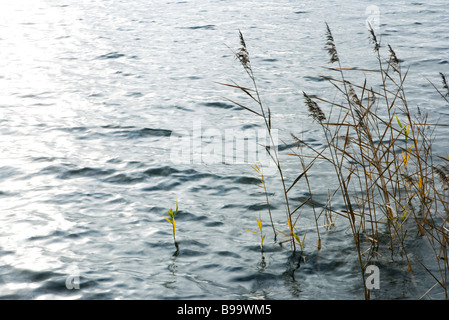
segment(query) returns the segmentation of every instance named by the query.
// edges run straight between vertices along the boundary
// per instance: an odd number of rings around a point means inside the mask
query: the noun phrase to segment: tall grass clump
[[[403,257],[407,271],[413,276],[415,265],[421,266],[436,282],[423,296],[439,285],[448,299],[447,283],[449,267],[447,253],[448,235],[449,231],[447,222],[449,210],[446,192],[449,188],[449,157],[435,155],[432,148],[435,129],[439,124],[428,123],[428,116],[418,108],[408,104],[404,87],[409,70],[402,70],[400,61],[391,45],[383,46],[377,38],[373,29],[369,28],[369,37],[377,64],[376,68],[364,69],[344,65],[344,58],[339,56],[336,43],[330,28],[326,23],[325,34],[326,38],[325,47],[329,55],[329,62],[332,66],[327,69],[333,76],[321,76],[337,94],[330,99],[303,92],[304,105],[309,115],[321,130],[324,143],[321,147],[312,146],[296,135],[291,135],[299,150],[291,154],[299,159],[301,171],[292,179],[293,183],[287,187],[277,148],[266,148],[277,168],[282,184],[286,210],[287,235],[294,251],[296,243],[305,244],[294,231],[299,218],[294,213],[312,198],[312,182],[308,174],[317,162],[323,163],[331,169],[337,186],[334,190],[329,190],[327,202],[319,207],[315,203],[313,208],[318,239],[318,249],[322,248],[317,220],[325,213],[327,223],[335,223],[331,216],[343,217],[351,232],[360,271],[360,276],[365,298],[370,299],[370,291],[366,285],[365,271],[369,265],[375,264],[382,250],[388,250]],[[271,110],[262,104],[245,42],[240,31],[241,48],[234,54],[252,81],[253,88],[246,88],[234,83],[224,85],[238,89],[253,100],[260,109],[257,110],[233,101],[237,105],[255,114],[263,120],[271,138]],[[310,197],[294,209],[289,202],[289,193],[300,181],[308,187]],[[410,244],[416,241],[423,241],[430,245],[434,259],[422,261],[415,255],[410,253]],[[443,99],[449,103],[449,89],[445,75],[441,74],[442,87],[432,84]],[[332,207],[333,202],[341,203],[344,209],[337,210]],[[367,74],[375,81],[373,85],[368,85]],[[358,83],[349,79],[361,79]]]

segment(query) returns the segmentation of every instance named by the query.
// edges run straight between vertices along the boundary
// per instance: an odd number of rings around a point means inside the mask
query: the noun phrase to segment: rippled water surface
[[[325,94],[333,89],[318,77],[327,65],[327,57],[323,47],[326,21],[331,27],[345,65],[373,68],[376,64],[365,25],[371,4],[378,9],[378,30],[383,42],[392,44],[405,67],[410,67],[407,85],[409,103],[427,111],[431,120],[448,123],[448,109],[425,78],[439,84],[439,72],[449,74],[449,18],[446,1],[415,2],[383,1],[234,1],[202,0],[192,1],[106,1],[19,0],[3,1],[0,5],[0,299],[27,299],[355,299],[364,298],[351,234],[343,223],[329,232],[323,232],[323,249],[317,253],[312,212],[306,208],[300,218],[301,234],[307,234],[303,263],[298,267],[298,255],[292,255],[289,245],[282,246],[273,241],[265,204],[250,162],[233,154],[226,154],[232,161],[222,161],[223,157],[202,159],[195,146],[207,147],[212,132],[226,140],[233,139],[232,131],[250,137],[263,131],[263,124],[249,113],[234,106],[222,97],[240,98],[232,90],[214,82],[244,81],[244,72],[235,60],[231,49],[239,46],[238,29],[244,33],[264,102],[272,108],[274,127],[279,126],[279,138],[288,140],[290,132],[301,133],[311,143],[321,144],[303,106],[302,91]],[[413,282],[399,263],[381,267],[381,288],[375,295],[388,298],[417,298],[436,283],[425,270],[418,270]],[[177,235],[180,250],[176,256],[170,226],[164,218],[166,210],[174,206],[178,198]],[[242,229],[257,229],[256,219],[261,213],[267,235],[263,260],[256,235]],[[284,216],[282,199],[274,180],[271,186],[273,213],[278,224]],[[326,177],[324,173],[315,177],[323,189],[314,200],[326,201]],[[286,175],[295,177],[299,165],[294,159],[286,158]],[[444,155],[449,151],[443,129],[435,144]],[[425,243],[416,242],[416,251],[430,250]],[[174,148],[187,141],[190,145],[185,151]],[[299,188],[293,196],[305,197],[306,191]]]

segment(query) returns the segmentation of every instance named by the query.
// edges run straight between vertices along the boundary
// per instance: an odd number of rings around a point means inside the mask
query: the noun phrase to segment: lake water
[[[449,75],[449,18],[446,1],[407,2],[399,1],[288,1],[206,0],[188,1],[113,0],[109,1],[18,0],[1,2],[0,6],[0,299],[364,299],[352,237],[344,222],[322,236],[322,251],[316,249],[313,215],[305,208],[300,220],[300,236],[307,234],[303,263],[298,267],[298,254],[293,255],[290,246],[274,242],[263,194],[257,187],[252,158],[233,153],[226,143],[242,137],[263,139],[264,126],[256,116],[229,103],[225,98],[240,99],[235,91],[214,82],[247,83],[244,72],[230,51],[239,47],[238,29],[243,31],[264,103],[271,108],[279,139],[289,140],[290,131],[320,145],[316,125],[312,125],[304,106],[302,91],[324,96],[335,91],[317,76],[326,72],[325,21],[331,26],[344,66],[376,68],[376,59],[368,39],[366,20],[371,21],[383,43],[391,43],[409,74],[406,88],[410,104],[429,113],[430,122],[448,123],[449,109],[426,79],[440,85],[439,71]],[[399,263],[380,266],[380,287],[372,297],[417,299],[436,283],[426,271],[416,266],[415,282]],[[276,224],[281,224],[285,209],[275,178],[266,167]],[[179,199],[176,236],[180,249],[176,256],[170,224],[163,218]],[[256,230],[259,213],[264,223],[265,248],[262,259],[258,236],[242,229]],[[445,156],[449,151],[443,128],[436,131],[438,152]],[[315,199],[325,201],[327,194],[327,175],[316,173],[316,183],[323,188]],[[297,160],[285,157],[285,174],[292,179],[299,172]],[[259,160],[267,160],[263,150],[254,150]],[[437,299],[445,297],[436,288],[430,295]],[[418,240],[416,250],[431,250]],[[294,196],[302,197],[306,192],[299,187]]]

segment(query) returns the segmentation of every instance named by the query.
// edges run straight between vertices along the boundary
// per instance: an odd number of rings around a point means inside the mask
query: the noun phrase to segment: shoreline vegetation
[[[398,57],[390,45],[384,46],[379,42],[373,29],[369,27],[369,39],[378,63],[376,71],[343,66],[330,26],[325,24],[325,48],[329,55],[330,71],[335,73],[336,77],[320,76],[335,90],[336,95],[332,100],[303,92],[304,104],[316,126],[321,128],[322,138],[326,143],[321,147],[312,146],[296,135],[290,134],[294,144],[288,155],[298,159],[301,170],[296,177],[286,179],[278,148],[264,147],[276,167],[285,206],[285,222],[283,228],[275,227],[262,169],[257,164],[253,167],[259,175],[267,207],[275,242],[290,243],[292,252],[300,251],[299,266],[306,239],[300,236],[301,226],[300,209],[307,204],[314,216],[317,241],[317,251],[321,250],[320,220],[324,219],[325,225],[331,227],[338,217],[348,224],[357,258],[364,299],[370,299],[371,293],[367,281],[369,267],[376,264],[381,250],[388,250],[402,257],[412,279],[416,262],[433,278],[436,283],[418,298],[423,298],[437,286],[443,290],[445,299],[449,298],[447,284],[449,268],[447,252],[449,228],[448,220],[449,208],[447,192],[449,188],[449,155],[435,155],[432,148],[435,127],[444,125],[428,123],[428,116],[419,109],[408,105],[404,88],[408,70],[402,70]],[[252,87],[243,87],[234,82],[220,84],[237,90],[249,99],[255,106],[247,105],[228,99],[232,103],[250,112],[264,124],[273,147],[275,143],[272,133],[271,109],[263,104],[243,34],[239,30],[240,48],[233,53],[248,77]],[[334,190],[328,190],[328,200],[319,206],[313,200],[313,181],[311,174],[318,163],[329,166],[338,185]],[[418,238],[412,241],[426,241],[432,250],[432,258],[425,263],[410,254],[410,234],[418,234]],[[299,205],[292,203],[289,193],[301,184],[309,190],[309,198],[301,201]],[[442,88],[429,81],[439,95],[449,104],[449,90],[446,76],[440,72]],[[366,77],[368,73],[377,77],[381,84],[376,91],[369,85]],[[262,217],[257,220],[260,232],[253,232],[261,236],[261,248],[263,253]],[[331,203],[340,201],[344,206],[343,210],[334,209]],[[361,79],[358,83],[348,81],[349,73]],[[380,53],[386,50],[386,58]],[[284,239],[278,239],[278,235],[284,235]]]

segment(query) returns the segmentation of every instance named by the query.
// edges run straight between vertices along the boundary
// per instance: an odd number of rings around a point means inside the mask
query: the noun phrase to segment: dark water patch
[[[161,129],[143,128],[138,131],[138,135],[141,137],[150,136],[161,136],[168,137],[170,136],[172,132],[171,130]]]
[[[125,95],[125,96],[130,97],[134,97],[136,98],[141,97],[144,95],[140,92],[130,92]]]
[[[233,282],[251,282],[255,284],[261,285],[261,283],[266,282],[270,282],[277,283],[280,279],[278,275],[270,273],[264,272],[257,272],[259,273],[248,274],[246,275],[233,277],[231,280]]]
[[[261,60],[264,62],[276,62],[279,60],[275,58],[265,58]]]
[[[88,127],[82,126],[79,126],[75,127],[65,127],[57,128],[57,130],[65,132],[74,133],[86,132],[90,129]]]
[[[221,185],[216,186],[202,185],[197,185],[199,186],[192,187],[188,190],[195,193],[198,192],[215,191],[215,193],[208,193],[211,195],[217,195],[222,196],[233,190],[240,190],[239,188],[235,187],[229,187]]]
[[[101,292],[99,293],[95,293],[91,294],[87,293],[86,295],[86,299],[91,300],[110,300],[114,299],[114,293],[110,292]],[[86,285],[81,286],[84,288],[85,286]],[[95,282],[90,281],[93,283]]]
[[[64,165],[49,165],[39,171],[38,174],[46,175],[51,174],[58,174],[66,170],[66,169]]]
[[[203,103],[199,104],[208,107],[222,109],[242,109],[232,104],[221,102],[205,102],[207,103]]]
[[[172,240],[172,234],[168,232],[162,231],[160,231],[156,233],[160,238],[160,240],[145,241],[144,243],[148,248],[153,249],[158,249],[162,250],[159,252],[168,252],[170,253],[175,251],[176,249],[174,244]],[[171,239],[170,241],[166,241],[165,239]]]
[[[40,282],[54,278],[56,274],[54,272],[48,271],[45,271],[41,272],[34,272],[29,276],[30,281],[35,282]],[[60,285],[60,283],[57,284]]]
[[[158,184],[154,186],[147,187],[140,189],[143,191],[149,192],[154,191],[162,191],[160,190],[168,191],[173,189],[182,184],[178,182],[172,182],[166,181],[168,182],[163,182]]]
[[[234,177],[230,178],[232,179],[234,183],[243,184],[258,184],[260,183],[260,179],[252,177],[244,176],[240,176],[238,177]]]
[[[178,258],[179,256],[186,257],[195,257],[204,256],[208,254],[208,252],[204,251],[195,250],[188,248],[184,248],[184,247],[180,242],[179,247],[180,249],[178,253],[177,254]]]
[[[307,81],[318,82],[322,82],[326,80],[322,77],[310,76],[304,76],[303,78],[307,80]]]
[[[256,123],[252,124],[248,124],[242,125],[241,129],[244,130],[251,129],[256,127],[257,129],[257,127],[261,128],[262,126],[259,124]]]
[[[180,27],[180,29],[185,29],[196,30],[200,29],[209,30],[215,30],[216,25],[203,25],[199,26],[184,27]]]
[[[106,202],[108,204],[121,204],[128,203],[128,201],[122,197],[117,197],[113,199]],[[112,183],[114,183],[113,181]]]
[[[55,230],[55,231],[49,234],[45,235],[37,236],[33,236],[27,239],[30,241],[35,241],[44,240],[55,237],[62,238],[64,238],[66,235],[66,233],[58,230]]]
[[[279,144],[278,147],[278,151],[281,151],[293,149],[298,149],[298,143],[294,142],[295,143],[287,143]]]
[[[421,10],[417,13],[424,15],[431,14],[439,13],[439,11],[430,9],[424,9],[426,10]]]
[[[199,180],[205,178],[211,178],[220,179],[220,176],[214,174],[206,173],[202,173],[192,169],[179,170],[169,166],[162,166],[164,167],[151,168],[144,171],[144,174],[153,177],[165,177],[172,176],[181,182],[186,182]]]
[[[89,94],[88,97],[96,98],[97,97],[104,97],[104,94],[102,93],[91,93],[93,94]]]
[[[236,204],[232,203],[228,203],[230,204],[224,204],[222,207],[222,209],[228,209],[243,208],[243,206],[241,205]]]
[[[92,236],[94,234],[99,233],[95,230],[90,230],[81,232],[74,233],[70,233],[65,236],[68,239],[77,239],[88,236]]]
[[[168,166],[163,166],[165,167],[160,167],[148,169],[143,173],[149,176],[169,176],[175,173],[177,173],[180,171],[176,169]]]
[[[37,271],[26,269],[20,269],[12,267],[8,267],[7,273],[3,274],[3,280],[10,282],[16,282],[19,280],[26,283],[41,282],[47,280],[56,278],[62,276],[62,274],[52,271]]]
[[[112,59],[117,59],[125,56],[126,55],[116,52],[112,52],[96,57],[95,59],[101,60]]]
[[[17,169],[13,167],[9,166],[2,166],[4,167],[0,167],[0,181],[7,179],[9,179],[20,174],[20,171]]]
[[[54,157],[40,156],[36,157],[33,157],[31,158],[33,162],[42,162],[46,163],[48,162],[52,162],[58,159],[59,158]]]
[[[157,212],[155,213],[166,212],[167,210],[167,208],[163,207],[154,206],[149,208],[145,211],[150,212]]]
[[[230,257],[238,259],[241,259],[241,256],[238,254],[234,252],[230,251],[219,251],[214,253],[218,255],[221,257]]]
[[[129,175],[121,173],[107,178],[103,180],[104,182],[116,184],[133,184],[138,183],[144,181],[144,178],[142,177],[133,177]]]
[[[306,11],[296,11],[293,13],[298,14],[304,14],[309,12]]]
[[[119,158],[112,158],[106,161],[108,163],[114,164],[118,164],[122,163],[122,160]],[[127,163],[132,164],[134,163],[131,161]]]
[[[204,270],[208,271],[216,269],[220,269],[222,265],[214,263],[209,263],[211,264],[205,264],[203,265],[198,267],[198,270]]]
[[[89,203],[94,203],[99,200],[103,200],[112,197],[110,193],[97,192],[89,193],[74,191],[74,192],[54,194],[52,197],[44,201],[46,203],[51,203],[55,202],[59,204],[71,204],[86,205]]]
[[[262,203],[258,204],[254,204],[247,206],[246,207],[247,210],[252,211],[256,211],[267,210],[267,204],[265,203]],[[270,207],[272,210],[276,208],[277,207],[270,203]]]
[[[142,138],[149,137],[167,137],[171,136],[172,132],[172,130],[147,128],[135,129],[135,127],[128,127],[129,129],[115,131],[113,134],[121,136],[124,136],[130,139]]]
[[[21,95],[18,97],[25,99],[39,99],[48,97],[48,96],[52,94],[49,92],[43,92],[39,93],[33,94],[27,94]]]
[[[223,222],[219,221],[211,221],[213,222],[208,222],[204,223],[204,226],[209,227],[216,227],[223,226],[224,224]]]
[[[204,248],[204,249],[208,247],[209,245],[205,243],[201,242],[197,240],[191,239],[186,239],[188,240],[183,240],[179,241],[179,244],[182,245],[190,247],[195,246],[195,247]]]
[[[133,129],[137,127],[132,126],[124,126],[120,125],[108,124],[109,125],[105,125],[101,126],[101,128],[106,129]],[[113,105],[115,104],[111,104],[109,105]]]
[[[183,106],[176,105],[172,107],[182,111],[187,112],[194,112],[194,110],[186,107],[184,106]]]
[[[208,219],[208,217],[204,215],[199,215],[192,213],[188,211],[179,210],[177,216],[177,220],[184,221],[192,221],[196,222],[203,221],[207,221]]]
[[[162,166],[164,167],[151,168],[144,171],[144,174],[153,177],[166,177],[171,176],[180,182],[189,182],[204,179],[210,178],[216,180],[230,180],[238,184],[256,184],[260,183],[260,180],[256,178],[247,176],[224,176],[211,173],[203,173],[196,170],[192,169],[179,170],[169,166]],[[218,191],[222,191],[223,185],[214,186],[204,185],[203,187],[207,189],[217,189]],[[198,186],[194,186],[193,190],[197,191],[198,187],[200,189],[202,188]],[[229,187],[228,191],[236,187]]]
[[[104,169],[98,168],[84,167],[82,168],[67,170],[59,175],[58,178],[63,179],[69,179],[83,177],[97,177],[102,176],[109,175],[115,172],[115,170],[111,169],[106,170]]]

